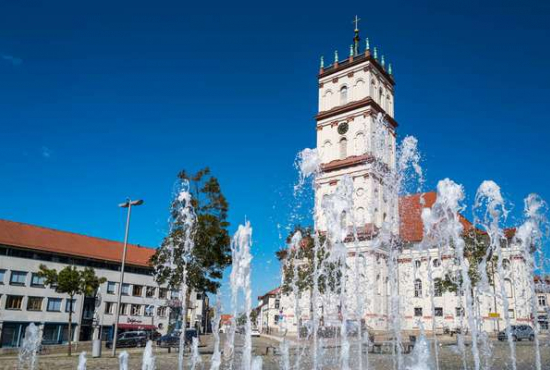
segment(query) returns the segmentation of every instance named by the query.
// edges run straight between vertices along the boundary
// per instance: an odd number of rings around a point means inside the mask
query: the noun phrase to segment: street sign
[[[489,315],[490,318],[498,319],[500,318],[500,314],[495,312],[490,312]]]

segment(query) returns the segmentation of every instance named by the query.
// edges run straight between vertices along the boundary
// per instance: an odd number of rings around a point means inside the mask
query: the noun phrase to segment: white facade
[[[437,250],[433,249],[427,252],[405,251],[399,261],[399,291],[402,298],[402,313],[404,329],[417,330],[423,325],[425,329],[430,331],[434,329],[438,332],[442,332],[446,329],[455,330],[463,325],[468,326],[468,319],[465,297],[452,292],[439,292],[436,283],[432,283],[428,276],[431,269],[432,281],[444,278],[444,273],[454,269],[454,257],[448,254],[439,255]],[[479,303],[476,308],[481,319],[481,326],[487,333],[502,330],[506,327],[502,290],[508,302],[508,315],[512,324],[528,324],[532,322],[530,304],[531,296],[528,285],[530,275],[525,269],[525,265],[520,251],[512,247],[503,250],[504,281],[500,280],[498,274],[489,269],[493,283],[486,294],[474,293],[474,300]]]
[[[79,270],[88,267],[93,268],[97,276],[107,280],[100,287],[97,298],[78,296],[74,297],[72,321],[72,341],[91,340],[96,326],[100,328],[102,339],[111,339],[113,331],[116,315],[120,276],[120,263],[116,261],[90,258],[78,244],[78,240],[93,241],[116,246],[120,243],[21,224],[6,222],[10,225],[21,225],[14,229],[23,228],[27,234],[36,233],[36,238],[63,243],[63,237],[75,242],[73,254],[51,252],[53,248],[25,247],[8,245],[5,241],[7,233],[2,233],[0,244],[0,339],[1,347],[18,347],[27,324],[34,323],[39,326],[43,334],[44,344],[59,344],[66,343],[68,339],[69,295],[57,293],[54,289],[45,286],[37,274],[41,264],[58,271],[68,266],[76,266]],[[159,287],[153,276],[153,270],[145,261],[154,254],[154,250],[141,247],[129,246],[130,252],[139,253],[142,262],[138,264],[127,263],[125,270],[120,309],[119,332],[130,330],[155,330],[165,335],[171,326],[177,325],[178,318],[171,315],[172,307],[181,306],[178,295],[165,287]],[[199,328],[202,332],[209,330],[208,319],[208,297],[191,291],[188,301],[188,326]],[[109,254],[118,255],[118,251],[108,250]],[[49,233],[49,239],[44,237],[44,233]]]
[[[319,112],[317,116],[317,145],[320,155],[323,171],[316,179],[316,204],[320,205],[324,196],[332,193],[342,176],[347,175],[352,176],[355,193],[354,198],[354,208],[355,225],[362,226],[367,224],[379,226],[385,221],[389,221],[391,217],[397,217],[397,209],[391,205],[377,175],[377,171],[382,165],[390,169],[395,168],[396,139],[395,134],[396,123],[393,119],[393,80],[368,53],[364,56],[358,57],[352,61],[347,61],[348,67],[342,64],[338,67],[333,67],[319,76]],[[378,132],[379,128],[375,123],[378,113],[383,113],[392,124],[385,128],[382,132]],[[317,213],[316,218],[317,229],[323,230],[327,229],[322,211]]]
[[[394,234],[399,234],[399,200],[390,198],[381,182],[380,170],[394,171],[396,167],[396,123],[394,119],[394,97],[393,78],[377,60],[367,51],[326,68],[322,68],[319,75],[319,112],[317,116],[317,147],[321,161],[321,173],[316,177],[315,192],[315,228],[322,233],[328,229],[321,205],[325,196],[334,192],[343,176],[349,176],[353,180],[353,224],[361,232],[375,232],[385,223],[391,227]],[[441,292],[432,281],[444,278],[443,271],[457,270],[450,252],[443,255],[436,249],[418,253],[410,241],[397,260],[397,288],[399,296],[399,312],[403,330],[419,330],[422,325],[426,331],[454,330],[468,325],[465,297],[449,292]],[[350,251],[347,261],[349,268],[347,279],[353,282],[346,305],[348,320],[362,320],[373,330],[389,330],[390,293],[388,253],[384,246],[373,245],[369,237],[363,237],[349,244]],[[489,332],[504,329],[506,314],[513,324],[531,323],[529,302],[531,298],[528,281],[532,278],[526,269],[521,252],[513,246],[501,249],[505,263],[504,282],[495,274],[492,278],[494,283],[489,292],[473,294],[483,329]],[[299,301],[300,316],[296,314],[293,295],[279,295],[272,298],[278,300],[285,330],[296,332],[300,322],[311,320],[310,295],[306,291]],[[341,316],[339,309],[329,312],[323,307],[338,307],[329,303],[330,297],[320,297],[322,302],[318,316],[325,322],[337,321]],[[358,295],[364,302],[363,318],[353,317]],[[381,127],[375,120],[379,114],[383,114],[389,124]],[[352,218],[342,213],[341,221],[350,228]],[[269,302],[262,306],[262,311],[270,312]],[[504,298],[508,303],[508,311],[504,313]],[[538,298],[543,303],[548,304],[548,300]],[[501,297],[501,287],[506,297]]]
[[[278,289],[276,289],[259,298],[260,302],[257,308],[258,312],[257,323],[258,328],[261,332],[269,334],[270,333],[280,332],[281,326],[281,320],[284,309],[281,305],[281,296]]]
[[[49,329],[66,332],[69,313],[69,298],[67,294],[61,294],[50,288],[42,285],[36,274],[39,270],[40,264],[45,264],[49,268],[60,270],[68,266],[68,263],[64,263],[3,255],[0,259],[0,275],[3,279],[0,286],[0,327],[3,346],[17,345],[21,332],[29,322],[33,322],[39,325],[44,331],[45,340],[52,344],[66,342],[66,334],[58,332],[49,332]],[[161,332],[165,333],[168,327],[168,310],[165,299],[161,298],[166,289],[160,290],[151,274],[142,274],[127,272],[124,279],[125,285],[121,302],[120,324],[141,325],[153,325]],[[103,277],[108,280],[100,287],[101,301],[97,309],[99,324],[105,329],[104,337],[108,337],[115,320],[117,296],[119,286],[120,272],[103,268],[96,267],[95,272],[98,277]],[[91,324],[94,312],[88,307],[84,310],[84,296],[76,296],[73,306],[73,340],[78,342],[81,326],[86,321]],[[148,311],[149,306],[155,307],[152,311]]]

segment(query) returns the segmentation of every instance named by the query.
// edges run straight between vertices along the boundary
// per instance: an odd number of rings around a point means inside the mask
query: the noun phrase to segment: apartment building
[[[153,271],[148,262],[155,249],[129,244],[127,252],[124,282],[120,287],[120,272],[123,244],[119,242],[5,220],[0,220],[0,347],[16,347],[20,345],[26,327],[31,323],[38,325],[42,331],[44,344],[62,344],[68,341],[68,314],[71,306],[68,295],[59,293],[44,285],[44,281],[37,274],[41,264],[59,270],[71,265],[81,268],[92,267],[98,276],[106,278],[96,297],[76,296],[73,303],[72,330],[74,341],[91,340],[95,325],[100,326],[102,339],[112,338],[117,308],[117,294],[121,288],[122,298],[120,308],[119,331],[136,330],[155,330],[165,334],[170,328],[178,326],[176,315],[170,315],[178,299],[168,288],[158,286],[153,277]],[[190,312],[200,305],[193,304],[187,315],[202,320],[202,314],[207,308],[200,306],[201,313]],[[207,304],[207,300],[201,298],[201,304]],[[196,302],[196,293],[192,293]]]

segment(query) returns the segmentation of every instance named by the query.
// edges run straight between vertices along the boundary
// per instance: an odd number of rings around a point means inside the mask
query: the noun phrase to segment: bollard
[[[100,339],[94,339],[92,343],[92,357],[95,358],[101,357],[102,344]]]

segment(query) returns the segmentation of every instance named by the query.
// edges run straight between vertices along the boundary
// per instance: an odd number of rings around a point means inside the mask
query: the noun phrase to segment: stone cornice
[[[393,128],[396,128],[398,125],[397,121],[390,116],[386,114],[385,110],[371,97],[369,97],[356,101],[351,102],[341,106],[338,106],[329,110],[320,112],[314,117],[318,121],[328,118],[360,108],[366,107],[370,107],[377,113],[383,113],[385,118],[387,122],[391,124]]]
[[[344,159],[338,160],[334,160],[326,164],[322,164],[321,167],[322,171],[325,172],[333,171],[339,169],[361,164],[366,163],[372,163],[375,159],[373,155],[369,154],[365,154],[363,155],[355,156],[351,156]]]
[[[328,163],[320,165],[323,172],[328,172],[359,165],[361,164],[372,163],[376,162],[383,166],[383,170],[389,171],[388,166],[376,159],[372,154],[369,153],[361,155],[355,156],[351,156],[344,159],[334,160]]]
[[[392,86],[394,86],[395,82],[392,75],[389,74],[381,65],[371,54],[368,50],[362,54],[357,56],[351,57],[336,64],[325,68],[321,70],[318,76],[319,79],[323,78],[344,70],[350,67],[366,62],[370,62],[373,67],[389,81]]]

